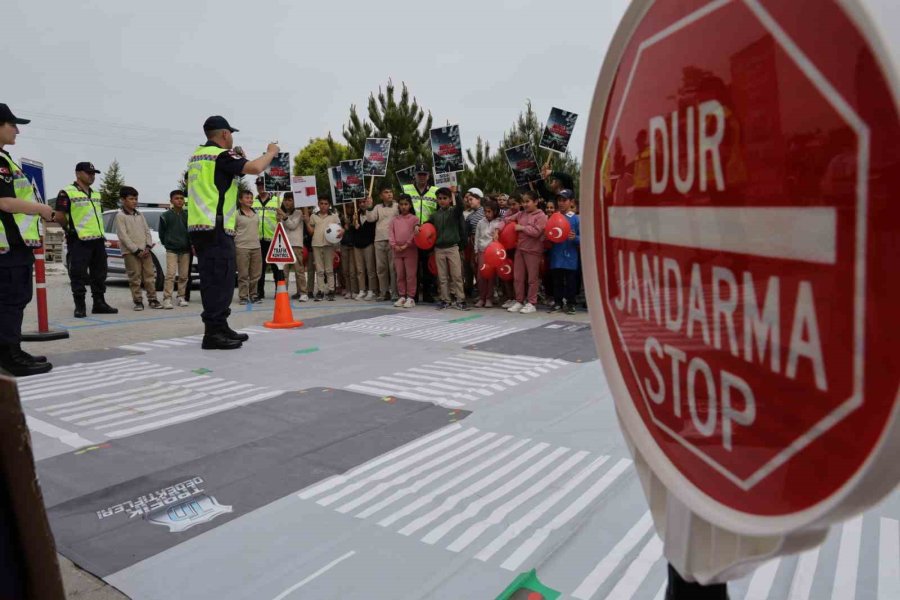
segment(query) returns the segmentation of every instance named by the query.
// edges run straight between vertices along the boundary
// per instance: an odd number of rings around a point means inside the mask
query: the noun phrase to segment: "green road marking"
[[[455,319],[448,321],[450,323],[456,323],[468,321],[473,320],[479,318],[480,318],[484,315],[478,314],[474,314],[468,316]]]
[[[319,347],[309,347],[311,348],[307,348],[295,351],[294,354],[299,355],[310,354],[319,351]]]
[[[203,375],[212,372],[213,371],[205,368],[200,368],[192,371],[194,373],[199,375]]]

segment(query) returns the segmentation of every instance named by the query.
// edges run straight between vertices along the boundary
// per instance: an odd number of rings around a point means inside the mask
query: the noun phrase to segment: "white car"
[[[159,207],[138,207],[138,211],[146,218],[154,245],[151,251],[152,258],[156,272],[156,291],[162,291],[164,287],[166,258],[166,251],[159,239],[158,229],[160,217],[167,210]],[[127,278],[124,261],[115,228],[114,220],[118,210],[103,211],[103,221],[105,233],[108,273],[107,278],[116,277]],[[197,260],[195,255],[192,260],[191,271],[191,281],[198,280]],[[69,265],[66,248],[63,254],[63,261],[67,269]]]

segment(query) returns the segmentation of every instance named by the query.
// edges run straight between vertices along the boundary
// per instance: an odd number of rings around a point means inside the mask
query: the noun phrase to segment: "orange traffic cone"
[[[284,280],[278,280],[276,284],[275,306],[274,311],[273,320],[264,323],[264,327],[271,328],[282,329],[295,328],[303,326],[303,322],[294,320],[291,307],[290,298],[287,290],[287,286]]]

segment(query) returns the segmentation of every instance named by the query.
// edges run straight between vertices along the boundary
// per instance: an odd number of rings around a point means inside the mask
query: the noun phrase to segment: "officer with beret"
[[[211,116],[204,123],[205,141],[196,149],[189,162],[187,174],[188,200],[188,228],[198,261],[205,333],[202,342],[202,349],[239,349],[249,336],[232,331],[227,322],[234,286],[234,276],[236,269],[234,240],[237,206],[238,182],[243,175],[258,175],[266,169],[280,150],[276,143],[269,143],[264,155],[249,162],[242,153],[233,149],[235,130],[223,116]]]
[[[119,310],[107,304],[105,298],[107,271],[107,261],[105,231],[102,215],[103,211],[100,192],[91,188],[99,171],[89,162],[79,162],[75,168],[76,180],[58,194],[56,203],[57,219],[66,229],[67,253],[67,262],[74,303],[74,318],[86,318],[85,289],[90,286],[93,301],[92,314],[116,314]]]
[[[43,356],[33,356],[21,349],[21,328],[25,308],[32,298],[32,269],[34,261],[33,248],[41,245],[38,217],[53,221],[56,215],[50,206],[36,201],[31,183],[6,150],[6,146],[15,144],[19,130],[18,126],[28,124],[29,120],[17,118],[6,104],[0,104],[0,368],[16,376],[24,376],[49,372],[53,367]]]

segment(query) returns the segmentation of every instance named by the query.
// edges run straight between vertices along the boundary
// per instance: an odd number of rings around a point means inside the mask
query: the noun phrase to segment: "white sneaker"
[[[189,306],[189,302],[185,299],[183,298],[179,298],[178,302],[178,306],[181,307],[185,307]]]
[[[368,291],[363,299],[366,301],[373,301],[376,299],[376,295],[371,291]]]
[[[514,301],[513,302],[507,309],[509,313],[516,313],[520,312],[523,307],[521,303]]]
[[[299,299],[300,302],[307,302],[309,299],[308,295],[306,294],[302,294]]]
[[[343,299],[352,299],[352,294],[349,292],[345,293],[344,293],[343,297],[345,298]]]
[[[361,291],[353,298],[356,300],[361,300],[365,299],[366,293],[365,291]]]
[[[416,303],[412,297],[408,297],[410,298],[407,298],[403,306],[406,308],[411,308],[415,307]]]
[[[394,308],[395,307],[404,307],[406,302],[406,298],[402,297],[401,296],[398,300],[393,303]]]
[[[511,299],[503,303],[502,306],[503,309],[508,309],[515,304],[515,300]]]
[[[173,309],[173,306],[170,298],[167,298],[163,300],[163,308],[166,309]]]
[[[531,303],[527,303],[519,310],[520,314],[527,314],[534,313],[536,312],[536,308]],[[509,310],[512,312],[512,309]]]

